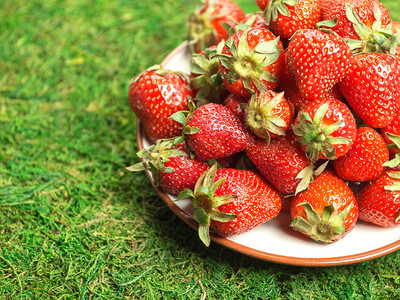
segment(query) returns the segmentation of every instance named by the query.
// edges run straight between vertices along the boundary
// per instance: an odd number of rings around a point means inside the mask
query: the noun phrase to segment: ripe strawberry
[[[387,126],[381,129],[381,133],[389,150],[390,160],[383,165],[389,168],[398,171],[400,170],[400,116],[398,111],[391,123]]]
[[[219,69],[225,85],[230,92],[236,95],[239,95],[245,98],[249,98],[256,92],[262,91],[267,89],[274,90],[278,85],[284,70],[284,50],[282,44],[276,36],[267,29],[259,28],[248,28],[250,29],[240,30],[232,35],[225,44],[219,57],[220,61]]]
[[[387,227],[396,225],[400,223],[400,177],[398,171],[387,170],[378,178],[362,187],[355,195],[359,205],[359,218],[364,221],[373,223],[377,225]]]
[[[345,180],[361,182],[373,180],[380,176],[385,169],[386,168],[382,165],[387,162],[389,158],[389,151],[386,147],[386,143],[381,135],[373,129],[369,127],[362,127],[357,129],[357,133],[352,147],[345,155],[333,161],[333,165],[338,176]]]
[[[254,164],[263,176],[272,186],[285,195],[294,194],[305,188],[311,180],[313,167],[309,158],[306,157],[304,153],[296,144],[293,134],[289,134],[286,136],[274,138],[269,144],[263,139],[257,139],[252,146],[246,149],[246,153],[249,158]],[[300,185],[302,178],[299,177],[299,173],[303,170],[309,171],[307,176]]]
[[[244,150],[252,144],[253,137],[245,128],[243,122],[236,117],[229,109],[221,105],[213,103],[208,103],[197,108],[188,116],[184,130],[185,137],[187,145],[197,156],[204,160],[215,159],[225,157]],[[191,132],[188,128],[192,128]]]
[[[375,18],[376,14],[374,9],[379,11],[381,16],[381,26],[386,27],[390,22],[390,18],[388,10],[377,0],[329,0],[325,1],[321,1],[322,20],[332,20],[337,18],[337,23],[333,26],[329,26],[331,30],[335,31],[340,37],[358,40],[362,38],[358,35],[360,31],[355,29],[355,14],[359,18],[360,22],[365,26],[372,29],[374,23],[377,19]],[[354,16],[349,19],[348,16]]]
[[[295,78],[296,84],[304,98],[309,99],[317,99],[322,97],[339,81],[345,76],[352,56],[352,52],[347,44],[335,35],[312,29],[305,29],[296,34],[289,43],[288,49],[286,54],[289,71]]]
[[[278,136],[283,136],[291,124],[294,113],[294,108],[292,104],[286,100],[282,93],[278,93],[271,91],[267,91],[259,93],[253,95],[245,107],[245,118],[247,127],[257,136],[263,139],[267,139],[268,141]]]
[[[248,99],[243,98],[243,97],[232,94],[230,94],[225,98],[224,102],[224,106],[225,106],[234,113],[236,117],[237,117],[244,122],[245,118],[245,105],[248,101],[247,102]]]
[[[331,243],[341,239],[353,229],[357,221],[358,215],[358,206],[353,193],[346,183],[330,170],[327,169],[319,175],[310,183],[309,188],[305,191],[296,195],[291,202],[291,214],[292,220],[291,227],[320,243]]]
[[[146,133],[150,139],[154,142],[159,139],[170,138],[181,135],[181,125],[169,118],[175,112],[188,109],[188,97],[193,97],[193,93],[189,86],[189,81],[183,74],[173,71],[163,69],[161,66],[155,66],[150,68],[133,78],[130,83],[128,99],[132,109],[143,124]]]
[[[400,153],[400,111],[397,111],[391,123],[381,129],[381,133],[386,143],[389,147],[389,151],[392,156],[394,156]]]
[[[349,70],[347,74],[339,84],[340,90],[350,105],[359,117],[369,126],[375,128],[381,128],[387,126],[391,122],[400,106],[400,62],[398,58],[389,54],[375,53],[368,53],[366,54],[357,55],[352,58]]]
[[[260,9],[263,10],[266,17],[266,22],[270,30],[282,38],[288,39],[298,30],[315,28],[316,23],[321,20],[320,0],[314,0],[256,0],[257,3]]]
[[[396,21],[393,21],[392,19],[392,29],[393,33],[399,33],[400,31],[400,22]]]
[[[186,198],[191,198],[194,208],[194,218],[199,224],[199,237],[206,246],[209,246],[210,242],[209,232],[210,228],[218,235],[225,237],[240,234],[246,232],[263,223],[277,216],[281,208],[281,199],[278,193],[267,184],[262,178],[252,171],[223,168],[217,170],[216,165],[214,165],[200,177],[193,191],[188,189],[184,191],[179,195],[179,199]]]
[[[191,46],[192,52],[199,53],[206,48],[210,46],[217,45],[219,42],[228,38],[228,31],[224,28],[223,23],[226,23],[232,27],[236,26],[236,22],[240,22],[244,19],[245,15],[242,9],[234,2],[230,0],[206,0],[189,18],[189,42]]]
[[[129,170],[133,172],[147,170],[151,172],[155,183],[158,187],[167,193],[177,195],[186,188],[193,189],[196,182],[203,172],[205,172],[210,166],[205,162],[196,157],[191,158],[186,151],[184,143],[181,143],[175,146],[173,139],[162,140],[160,139],[154,144],[144,149],[140,150],[137,154],[142,161],[127,168]]]
[[[293,130],[297,137],[298,142],[311,160],[315,161],[318,159],[328,159],[332,160],[341,157],[349,151],[356,136],[356,122],[350,110],[343,102],[330,98],[322,98],[313,101],[300,110],[293,124]]]
[[[299,90],[296,85],[295,79],[289,74],[283,78],[277,90],[279,92],[284,92],[285,97],[289,102],[293,104],[296,115],[302,107],[308,104],[315,99],[307,99],[302,96]],[[327,97],[336,99],[342,102],[344,99],[341,93],[337,84],[329,90],[326,93],[322,98]]]
[[[250,27],[261,28],[267,28],[266,21],[266,20],[262,13],[260,12],[252,12],[246,14],[244,19],[243,19],[242,23]]]

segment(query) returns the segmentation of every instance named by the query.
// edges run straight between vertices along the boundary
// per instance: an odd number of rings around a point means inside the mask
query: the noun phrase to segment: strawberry
[[[195,99],[201,101],[207,100],[206,101],[218,103],[222,103],[225,97],[227,97],[229,93],[223,84],[219,71],[219,61],[216,56],[217,52],[217,46],[211,46],[198,54],[194,53],[191,58],[190,68],[191,72],[190,86],[195,93]]]
[[[181,73],[164,69],[160,66],[153,66],[138,75],[131,80],[128,95],[130,105],[132,109],[143,124],[147,136],[154,142],[160,139],[170,138],[181,135],[181,125],[169,118],[175,112],[188,109],[189,97],[193,97],[193,93],[189,86],[189,82],[186,76]]]
[[[127,168],[130,172],[147,170],[151,172],[155,183],[158,187],[167,193],[177,195],[186,188],[193,189],[196,182],[203,172],[205,172],[210,166],[205,162],[196,157],[191,158],[186,151],[184,143],[181,143],[175,146],[175,140],[171,139],[163,140],[160,139],[154,144],[144,149],[140,150],[137,154],[142,161]]]
[[[282,38],[289,39],[298,30],[315,28],[316,23],[321,20],[321,12],[319,0],[256,0],[257,3],[260,9],[263,10],[266,17],[266,22],[270,30]]]
[[[400,175],[398,171],[387,170],[379,177],[370,183],[367,184],[356,193],[356,198],[359,205],[359,218],[364,221],[373,223],[380,226],[388,227],[400,224]]]
[[[245,107],[245,118],[247,127],[258,137],[269,140],[279,136],[283,136],[291,124],[294,112],[294,108],[292,104],[286,100],[282,93],[278,93],[271,91],[267,91],[259,93],[253,95]]]
[[[396,21],[393,21],[392,19],[392,29],[393,33],[399,33],[400,31],[400,22]]]
[[[381,129],[381,133],[389,149],[389,151],[392,157],[395,156],[399,156],[399,158],[398,163],[394,164],[396,165],[391,165],[391,167],[395,167],[400,164],[400,155],[399,155],[400,151],[400,111],[398,111],[395,115],[391,123]]]
[[[398,111],[391,123],[387,126],[381,129],[381,133],[389,150],[390,160],[383,165],[387,167],[396,170],[400,171],[400,116]]]
[[[237,32],[232,35],[224,45],[222,52],[219,56],[220,62],[219,69],[225,85],[230,92],[248,99],[253,94],[267,89],[274,90],[278,85],[284,70],[284,52],[282,44],[276,36],[267,29],[259,28],[248,28]]]
[[[265,16],[264,18],[263,13],[259,12],[252,12],[246,14],[244,19],[243,19],[242,23],[249,26],[249,27],[262,28],[267,28]]]
[[[246,104],[248,99],[246,99],[240,96],[232,94],[230,94],[225,98],[224,102],[224,106],[225,106],[234,113],[236,117],[243,121],[245,120],[245,105],[243,104]]]
[[[243,11],[236,3],[231,0],[206,0],[189,18],[189,41],[192,51],[192,52],[199,53],[206,48],[210,46],[217,45],[219,42],[228,38],[228,33],[223,24],[225,23],[234,28],[237,22],[240,22],[244,19],[245,15]]]
[[[346,105],[342,102],[332,98],[322,98],[313,101],[300,110],[293,124],[293,130],[296,136],[298,142],[311,160],[315,161],[318,159],[328,159],[332,160],[341,157],[349,151],[356,136],[356,122],[352,113]]]
[[[307,99],[302,96],[299,90],[296,85],[295,79],[289,74],[283,78],[279,86],[276,91],[280,92],[284,92],[285,97],[289,102],[293,104],[295,113],[298,113],[301,108],[306,105],[313,101],[315,99]],[[337,84],[327,91],[325,95],[320,98],[328,97],[336,99],[342,102],[344,99],[341,93]]]
[[[186,121],[183,132],[184,133],[187,145],[198,157],[204,160],[215,159],[225,157],[244,150],[252,144],[253,137],[245,128],[243,122],[236,117],[229,109],[222,105],[213,103],[209,103],[199,107],[189,114]]]
[[[187,198],[191,198],[194,208],[194,218],[199,224],[199,237],[206,246],[209,246],[210,242],[209,232],[210,228],[218,235],[225,237],[240,234],[246,232],[263,223],[277,216],[281,208],[281,199],[278,193],[272,188],[258,175],[252,171],[223,168],[217,170],[216,165],[214,165],[200,177],[193,190],[186,189],[180,194],[178,199]]]
[[[288,49],[286,53],[288,68],[290,72],[294,77],[298,88],[302,96],[306,99],[317,99],[322,97],[339,81],[345,76],[352,56],[352,52],[347,44],[339,38],[332,34],[313,29],[306,29],[299,32],[293,37],[289,43]]]
[[[373,129],[369,127],[362,127],[357,129],[357,133],[352,147],[345,155],[333,161],[333,165],[338,176],[345,180],[361,182],[373,180],[380,176],[385,169],[386,168],[382,165],[387,162],[389,158],[389,151],[386,147],[386,143],[381,135]]]
[[[292,199],[291,206],[291,216],[293,221],[290,226],[294,229],[313,239],[315,241],[321,243],[331,243],[341,239],[353,229],[358,219],[358,206],[354,194],[344,181],[338,177],[335,173],[328,169],[326,169],[311,182],[307,190],[298,194]]]
[[[349,104],[360,118],[369,126],[375,128],[381,128],[387,126],[393,119],[400,104],[400,62],[398,58],[389,54],[377,53],[368,53],[357,55],[352,58],[348,73],[339,84],[340,90]]]
[[[310,175],[312,175],[313,167],[310,160],[296,144],[292,133],[286,136],[278,137],[272,140],[269,145],[264,139],[257,139],[252,146],[246,149],[246,153],[249,158],[254,164],[266,180],[278,191],[285,195],[294,194],[305,188],[311,180]],[[303,176],[304,180],[298,174],[304,169],[308,174],[308,176]]]
[[[331,30],[335,31],[340,37],[358,40],[363,38],[359,36],[360,31],[355,27],[355,23],[362,23],[362,25],[357,27],[364,27],[372,29],[374,22],[377,21],[376,15],[379,14],[380,21],[383,28],[390,24],[390,18],[388,10],[377,0],[329,0],[327,1],[321,1],[322,20],[332,20],[337,18],[337,22],[335,22],[333,26],[329,26]],[[356,17],[360,20],[356,22]]]

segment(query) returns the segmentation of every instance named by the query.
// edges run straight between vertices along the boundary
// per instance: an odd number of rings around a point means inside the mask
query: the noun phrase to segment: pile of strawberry
[[[320,243],[336,242],[351,231],[359,220],[382,226],[393,226],[400,223],[400,78],[399,23],[391,20],[387,9],[377,0],[255,0],[261,11],[247,14],[231,0],[207,0],[191,15],[189,21],[189,43],[191,51],[191,74],[184,74],[154,66],[133,78],[130,84],[129,99],[131,107],[143,125],[147,135],[155,144],[138,152],[141,162],[128,168],[132,171],[149,170],[160,189],[181,199],[188,198],[193,202],[194,218],[199,224],[199,236],[206,246],[210,244],[210,231],[225,237],[243,233],[283,213],[289,213],[292,219],[291,227]]]

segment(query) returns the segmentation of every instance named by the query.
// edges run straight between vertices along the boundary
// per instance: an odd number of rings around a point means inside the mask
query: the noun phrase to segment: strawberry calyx
[[[237,195],[229,194],[230,195],[215,196],[216,189],[225,181],[225,177],[213,182],[216,176],[217,164],[215,164],[201,175],[196,183],[194,190],[184,189],[178,196],[178,200],[189,198],[192,202],[194,209],[193,218],[199,223],[198,232],[200,240],[208,247],[210,244],[210,223],[212,219],[219,222],[227,222],[231,221],[237,217],[235,214],[225,213],[218,210],[220,206],[231,202],[237,199]]]
[[[221,63],[226,69],[231,70],[223,76],[231,84],[235,84],[240,79],[242,79],[245,89],[251,94],[255,93],[250,84],[253,83],[258,91],[268,90],[267,85],[262,80],[269,82],[275,82],[279,79],[275,75],[263,69],[277,61],[282,51],[278,45],[279,41],[279,37],[267,42],[261,42],[252,50],[250,50],[247,40],[247,34],[250,29],[244,29],[237,46],[232,38],[225,42],[225,45],[231,54],[219,54],[218,57]]]
[[[400,136],[387,132],[385,134],[393,143],[386,146],[388,149],[393,148],[400,150]],[[398,152],[393,159],[392,159],[388,161],[381,166],[383,166],[391,168],[395,168],[400,165],[400,152]]]
[[[224,88],[222,79],[219,72],[219,61],[216,55],[219,51],[216,49],[206,48],[204,55],[200,54],[194,54],[192,55],[190,67],[191,73],[197,75],[197,76],[191,79],[190,83],[190,87],[197,90],[195,97],[198,100],[205,100],[220,103],[222,99],[220,99],[221,89]]]
[[[137,152],[137,155],[142,161],[125,168],[131,172],[135,172],[147,170],[150,171],[156,184],[159,185],[159,171],[167,173],[173,173],[176,169],[169,167],[165,167],[165,163],[169,161],[169,158],[173,157],[182,156],[188,156],[188,153],[181,150],[174,148],[181,143],[181,139],[177,138],[173,138],[169,139],[160,139],[154,144]]]
[[[349,21],[353,23],[353,28],[360,38],[359,40],[351,39],[344,39],[354,54],[371,53],[371,52],[396,54],[396,48],[400,41],[400,33],[394,34],[391,28],[391,24],[386,27],[382,27],[382,13],[378,5],[374,2],[373,11],[375,20],[371,28],[363,23],[351,4],[346,4],[346,16]],[[323,24],[323,26],[332,27],[336,25],[334,21],[329,25],[329,21]]]
[[[349,143],[352,141],[343,137],[334,137],[330,135],[341,127],[344,122],[343,118],[337,122],[327,126],[323,126],[322,123],[324,117],[329,107],[329,103],[327,102],[319,107],[315,114],[313,120],[308,113],[300,111],[298,115],[298,124],[292,124],[293,132],[300,138],[296,139],[298,143],[306,146],[305,152],[307,156],[314,162],[318,159],[320,154],[322,154],[330,160],[335,159],[336,150],[334,145]]]
[[[187,119],[192,115],[196,108],[196,106],[194,102],[190,99],[189,100],[188,104],[189,110],[184,110],[176,112],[170,116],[170,120],[171,119],[181,124],[182,124],[182,135],[180,138],[183,142],[184,136],[184,135],[189,134],[194,134],[200,132],[200,129],[196,127],[192,126],[192,127],[187,125]]]
[[[252,23],[253,25],[257,18],[257,16],[254,12],[245,22],[239,22],[235,21],[235,25],[233,26],[232,26],[229,24],[224,22],[220,22],[223,27],[228,33],[228,38],[235,33],[239,31],[249,29],[253,27],[252,25]]]
[[[273,133],[279,136],[285,136],[285,130],[283,129],[286,125],[286,122],[282,119],[278,117],[273,116],[272,111],[282,100],[284,92],[275,95],[270,91],[263,91],[257,94],[253,94],[251,98],[245,108],[246,114],[246,124],[251,130],[254,134],[263,139],[267,140],[268,144],[270,140],[270,133]],[[269,93],[273,95],[272,99],[263,105],[263,99],[265,93]]]
[[[329,162],[329,160],[328,160],[320,166],[315,170],[314,169],[315,166],[313,162],[309,165],[307,166],[303,169],[297,174],[296,179],[301,179],[296,188],[295,195],[308,189],[309,185],[314,179],[316,177],[322,173],[326,168]]]
[[[297,205],[303,207],[306,213],[307,220],[302,217],[298,217],[293,220],[290,225],[293,229],[311,237],[314,241],[325,244],[334,242],[336,240],[345,233],[344,221],[347,217],[353,204],[350,204],[343,210],[339,214],[335,214],[335,209],[332,204],[328,205],[323,209],[322,216],[316,212],[312,206],[308,202],[304,202]]]
[[[279,14],[283,16],[290,17],[290,12],[287,6],[294,6],[298,4],[298,0],[270,0],[267,5],[263,13],[263,16],[265,16],[267,25],[270,25],[271,21],[276,21],[278,17],[278,13]]]

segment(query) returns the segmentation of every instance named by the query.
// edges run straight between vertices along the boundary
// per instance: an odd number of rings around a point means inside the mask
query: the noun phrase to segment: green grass
[[[214,244],[208,249],[203,246],[194,232],[168,209],[152,188],[144,174],[130,174],[124,167],[138,161],[136,155],[135,117],[128,107],[127,88],[130,79],[145,68],[159,62],[187,37],[186,19],[198,1],[123,1],[40,1],[2,0],[0,4],[0,295],[0,299],[198,299],[205,295],[210,299],[400,299],[400,252],[356,265],[326,268],[307,268],[279,265],[250,258]],[[394,19],[400,20],[400,4],[394,1],[385,1]],[[254,1],[237,1],[248,13],[256,8]]]

